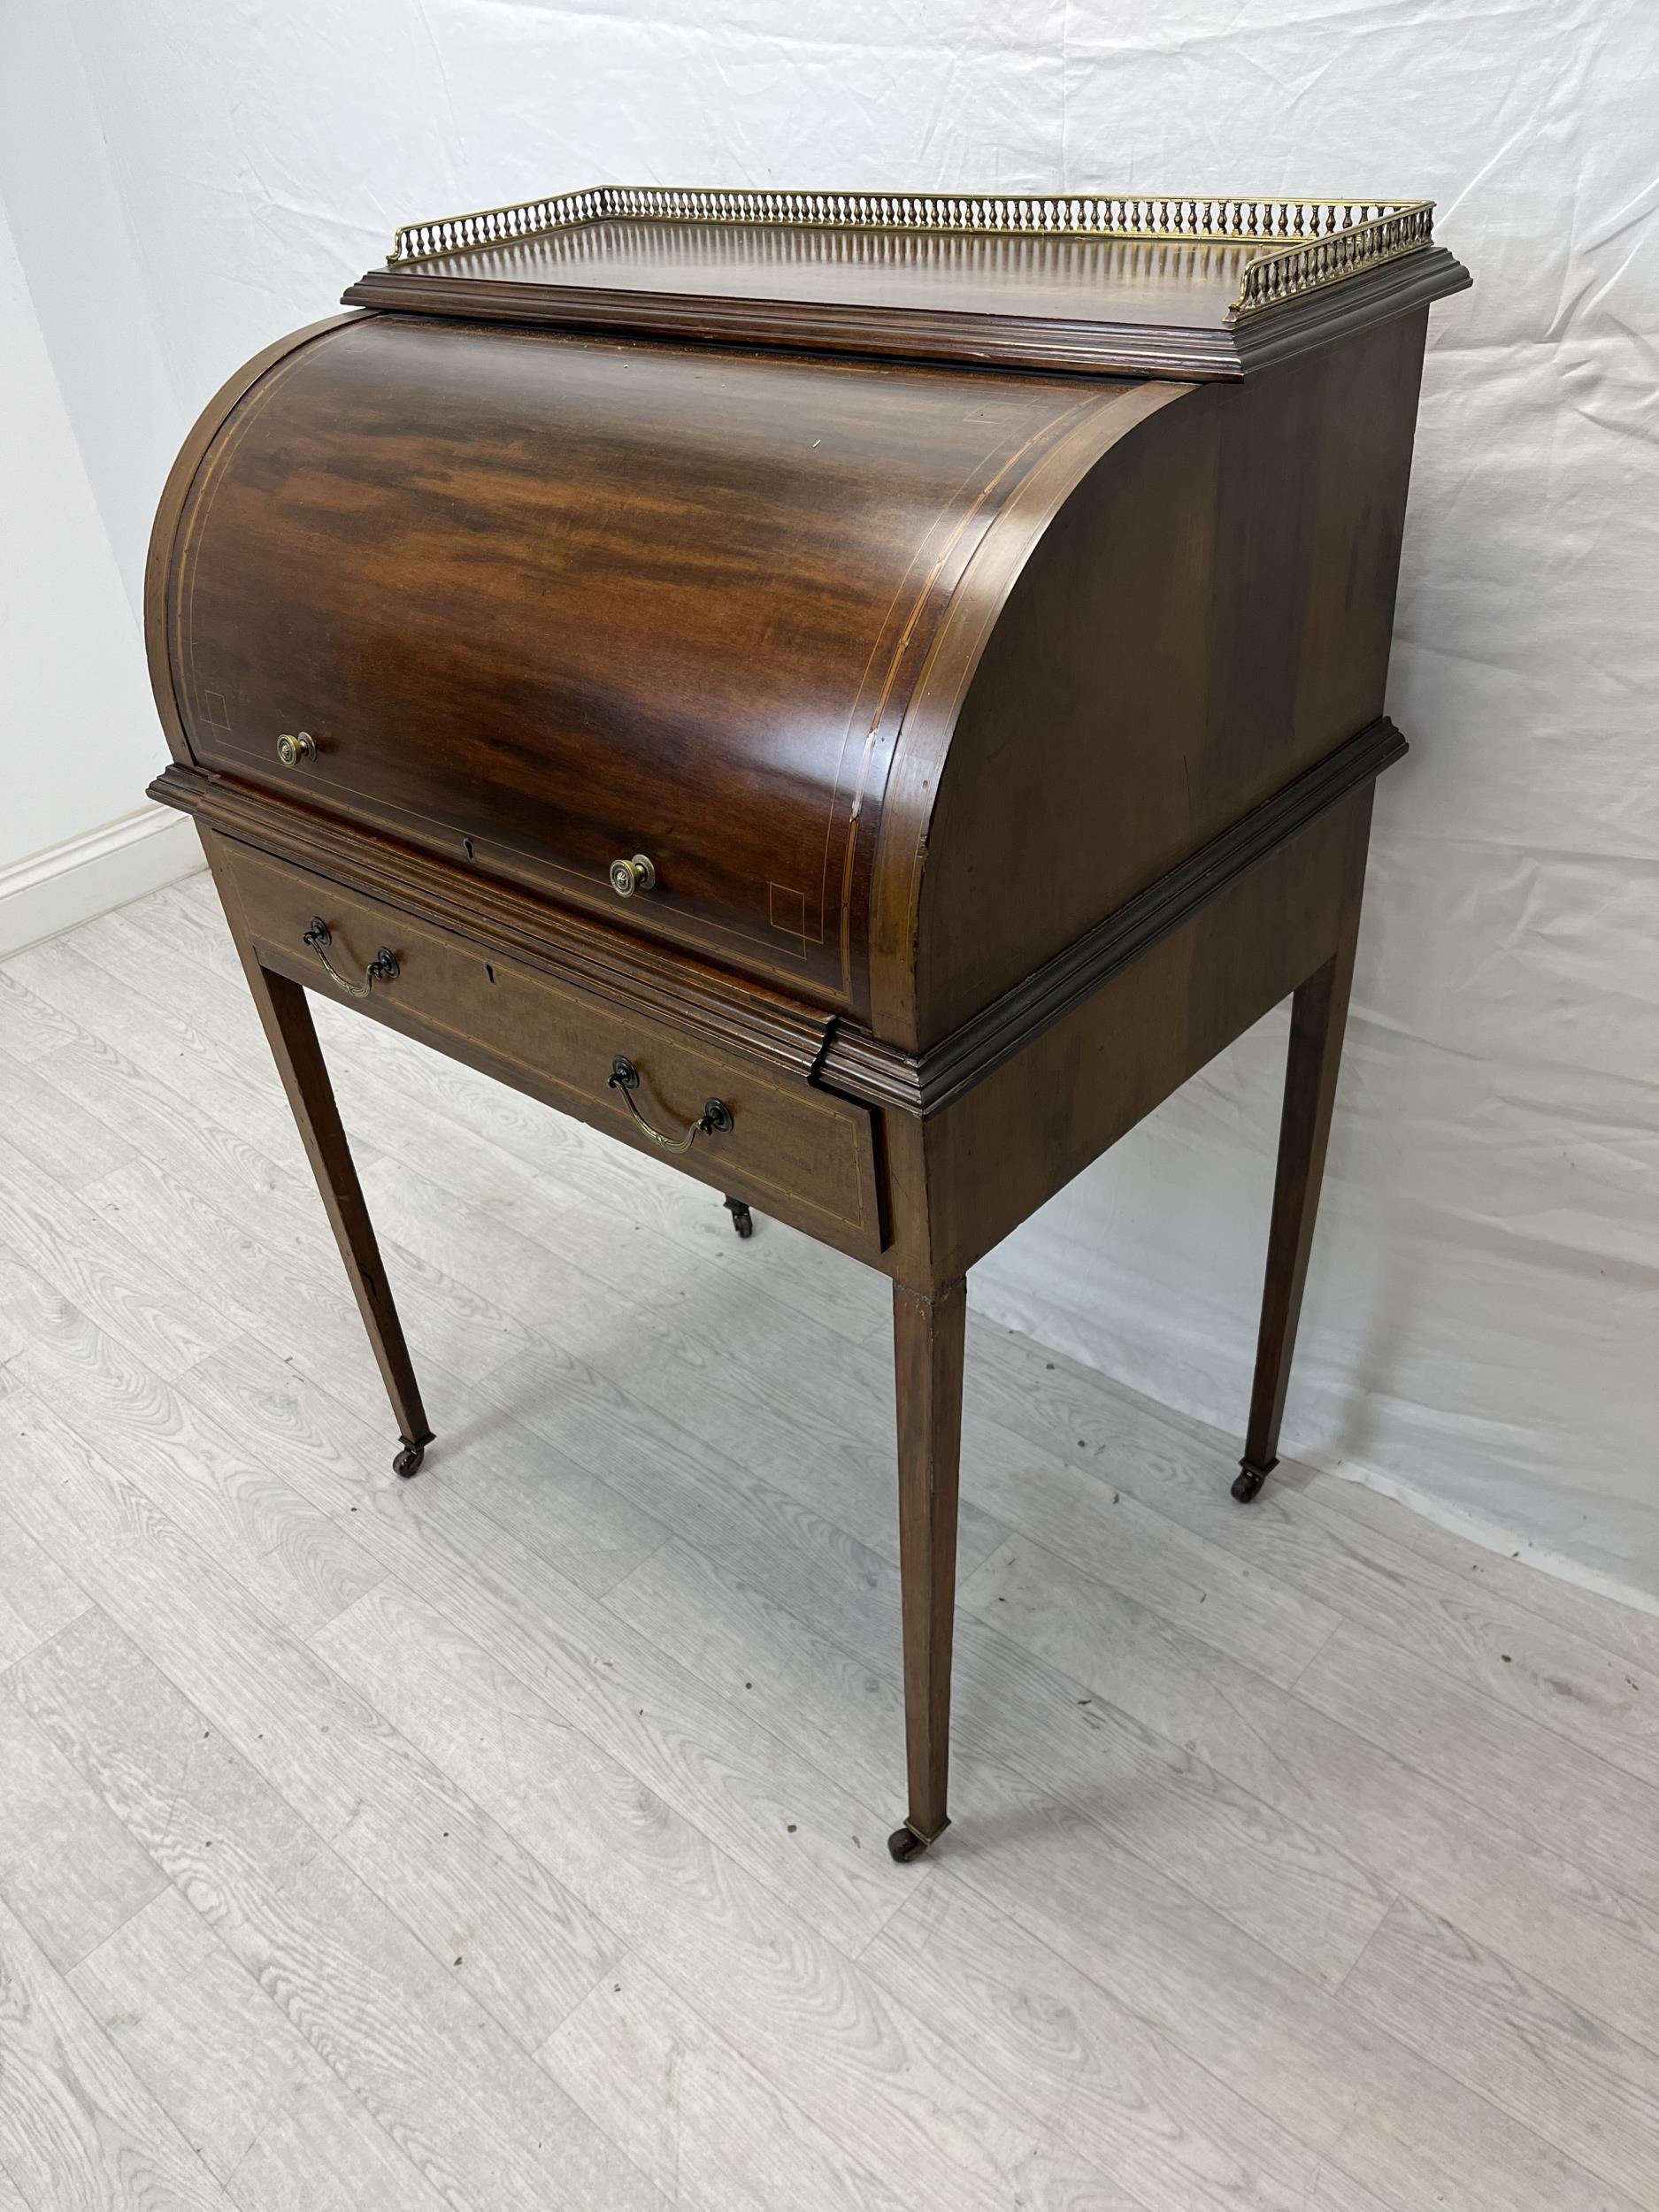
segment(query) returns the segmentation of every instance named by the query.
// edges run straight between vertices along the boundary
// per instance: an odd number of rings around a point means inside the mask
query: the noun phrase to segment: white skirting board
[[[1610,1575],[1588,1563],[1540,1544],[1490,1517],[1470,1511],[1421,1486],[1402,1480],[1364,1462],[1312,1452],[1295,1454],[1288,1444],[1285,1455],[1322,1472],[1389,1498],[1434,1525],[1483,1548],[1523,1562],[1542,1572],[1632,1608],[1659,1617],[1659,1595],[1647,1588]]]
[[[0,869],[0,958],[188,876],[204,865],[200,842],[190,819],[169,810],[152,805]]]

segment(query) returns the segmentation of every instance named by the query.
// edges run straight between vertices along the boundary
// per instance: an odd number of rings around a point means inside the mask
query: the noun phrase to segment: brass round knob
[[[657,881],[657,873],[652,861],[644,854],[636,854],[630,859],[618,858],[611,864],[609,877],[611,887],[619,897],[630,898],[638,891],[649,891]]]
[[[276,749],[279,759],[285,767],[295,768],[315,758],[317,751],[315,741],[308,732],[302,731],[293,734],[284,733],[278,738]]]

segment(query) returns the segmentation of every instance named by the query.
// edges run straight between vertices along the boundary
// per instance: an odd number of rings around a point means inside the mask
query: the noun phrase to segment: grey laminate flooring
[[[897,1869],[883,1847],[902,1798],[887,1312],[881,1283],[770,1222],[739,1244],[713,1194],[328,1006],[319,1013],[441,1440],[416,1482],[396,1482],[385,1402],[204,879],[0,964],[0,2212],[228,2207],[256,2212],[596,2212],[674,2204],[709,2212],[1176,2212],[1215,2207],[1278,2212],[1628,2212],[1659,2202],[1659,1622],[1472,1549],[1367,1493],[1288,1470],[1248,1512],[1225,1494],[1234,1447],[1009,1333],[971,1326],[953,1830],[930,1858]]]

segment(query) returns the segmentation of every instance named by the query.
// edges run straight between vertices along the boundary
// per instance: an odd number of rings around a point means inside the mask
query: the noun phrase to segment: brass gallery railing
[[[1426,201],[1093,194],[1036,196],[731,190],[609,186],[404,226],[396,231],[388,265],[397,266],[607,221],[933,232],[982,235],[1017,234],[1232,246],[1255,250],[1242,264],[1233,317],[1262,311],[1404,257],[1432,243],[1433,204]]]

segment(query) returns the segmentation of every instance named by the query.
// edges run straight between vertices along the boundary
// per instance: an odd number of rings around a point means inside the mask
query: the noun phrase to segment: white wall
[[[1474,267],[1479,289],[1435,311],[1389,705],[1417,749],[1383,783],[1355,1025],[1287,1440],[1659,1594],[1659,279],[1655,264],[1659,17],[1647,0],[1173,0],[1156,10],[1118,0],[743,1],[717,14],[695,0],[581,10],[531,0],[41,0],[0,36],[85,108],[62,134],[37,118],[27,157],[0,141],[0,173],[93,487],[130,584],[140,553],[137,517],[188,411],[268,337],[327,311],[343,283],[380,256],[394,222],[597,181],[1418,192],[1440,201],[1440,233]],[[978,1302],[1191,1410],[1240,1424],[1264,1229],[1283,1022],[1245,1041],[975,1273]],[[65,257],[85,242],[104,275],[98,335]]]
[[[0,538],[0,952],[15,948],[194,865],[187,826],[144,803],[143,787],[157,764],[157,731],[134,611],[124,589],[36,319],[2,204],[0,208],[0,472],[4,518]]]
[[[35,314],[81,447],[99,511],[134,608],[139,609],[150,520],[170,462],[196,410],[168,380],[99,112],[88,85],[69,12],[60,0],[27,0],[0,10],[0,199],[28,278]]]
[[[50,1],[0,12],[0,956],[158,886],[200,864],[199,847],[187,821],[144,802],[143,787],[164,758],[140,642],[142,572],[150,514],[188,417],[166,383],[99,124],[65,10]]]

